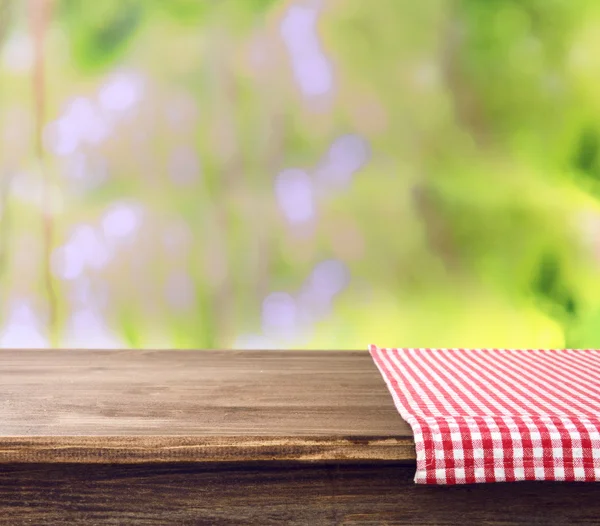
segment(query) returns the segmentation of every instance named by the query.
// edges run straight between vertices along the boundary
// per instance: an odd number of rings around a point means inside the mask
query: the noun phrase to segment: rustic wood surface
[[[0,351],[0,524],[14,525],[27,524],[175,524],[259,524],[428,525],[432,524],[543,525],[600,524],[600,484],[523,483],[444,487],[414,486],[414,446],[410,428],[399,416],[379,374],[367,352],[20,351]]]
[[[414,471],[406,466],[383,465],[379,466],[325,465],[308,466],[183,464],[127,465],[43,464],[3,465],[0,473],[0,524],[19,526],[23,524],[116,525],[304,525],[499,525],[551,525],[600,524],[600,484],[519,483],[445,487],[415,486],[412,481]]]
[[[254,461],[258,460],[341,461],[414,461],[415,455],[411,429],[399,416],[381,377],[367,352],[141,351],[89,351],[0,351],[0,462],[72,462],[97,463]]]

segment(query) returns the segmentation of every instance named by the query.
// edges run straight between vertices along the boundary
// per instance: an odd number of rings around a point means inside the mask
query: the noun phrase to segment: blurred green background
[[[435,347],[600,347],[600,1],[589,0],[0,0],[0,347],[364,348],[368,345]]]

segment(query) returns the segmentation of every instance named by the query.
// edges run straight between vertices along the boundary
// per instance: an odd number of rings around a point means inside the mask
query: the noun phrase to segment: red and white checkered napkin
[[[370,352],[385,380],[401,415],[413,428],[417,457],[416,484],[455,484],[525,480],[600,481],[600,350],[411,349],[381,349],[371,345]]]

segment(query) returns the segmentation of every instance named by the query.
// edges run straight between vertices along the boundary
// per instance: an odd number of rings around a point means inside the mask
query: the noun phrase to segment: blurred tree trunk
[[[51,259],[54,231],[51,196],[52,184],[50,177],[50,172],[46,169],[43,142],[43,130],[45,123],[46,102],[45,95],[45,38],[52,14],[54,0],[29,0],[29,8],[28,15],[34,48],[33,87],[35,127],[35,134],[34,138],[36,159],[43,178],[43,209],[42,214],[43,230],[44,257],[42,262],[44,279],[48,305],[48,326],[51,346],[58,346],[57,307],[57,297],[51,270]]]

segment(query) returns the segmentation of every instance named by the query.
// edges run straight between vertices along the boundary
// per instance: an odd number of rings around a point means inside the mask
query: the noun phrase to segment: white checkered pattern
[[[417,457],[416,484],[460,484],[482,482],[533,480],[600,481],[600,350],[420,349],[401,349],[381,348],[371,345],[370,352],[384,378],[401,415],[413,428]]]

